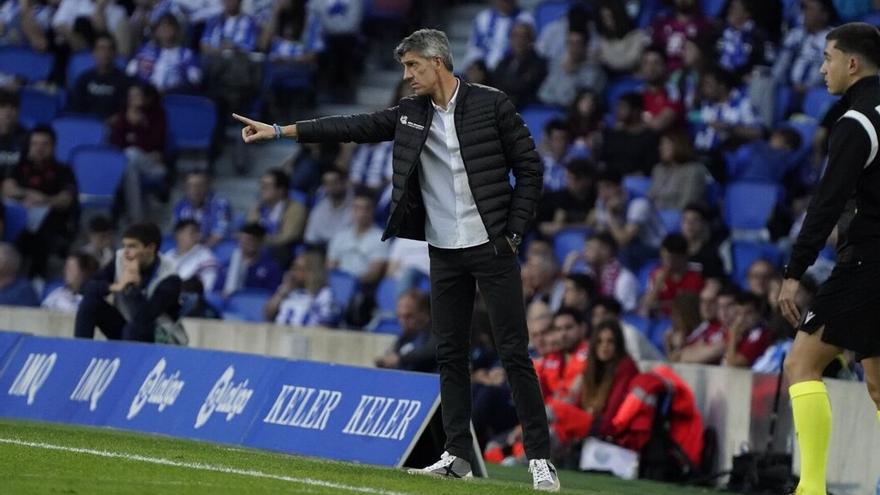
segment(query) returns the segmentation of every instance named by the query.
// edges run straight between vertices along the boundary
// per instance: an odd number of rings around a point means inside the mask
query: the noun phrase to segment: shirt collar
[[[461,86],[461,82],[459,78],[456,78],[456,88],[445,110],[434,102],[431,98],[431,102],[436,112],[449,113],[454,111],[458,93]]]

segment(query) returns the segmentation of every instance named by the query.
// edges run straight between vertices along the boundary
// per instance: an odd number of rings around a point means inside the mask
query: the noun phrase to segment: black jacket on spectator
[[[528,129],[505,94],[493,88],[461,81],[457,97],[454,119],[462,156],[475,202],[489,237],[494,241],[508,232],[522,236],[527,231],[541,194],[543,166]],[[300,142],[336,141],[343,142],[376,142],[394,140],[393,158],[392,197],[389,219],[382,240],[393,236],[421,240],[425,240],[425,210],[419,182],[420,154],[428,135],[434,111],[429,96],[409,96],[400,100],[397,106],[369,114],[326,117],[296,123]],[[509,176],[511,169],[516,179],[516,187],[510,187]]]
[[[639,133],[632,133],[626,130],[610,129],[605,131],[599,160],[605,163],[607,169],[617,171],[622,175],[639,174],[650,176],[652,168],[659,160],[658,150],[659,138],[657,134],[649,129],[645,129]]]
[[[127,91],[131,83],[130,79],[125,73],[114,66],[107,74],[98,74],[96,69],[92,69],[82,74],[76,81],[71,93],[70,110],[75,112],[93,114],[103,119],[107,119],[122,109],[127,97]]]
[[[537,92],[547,73],[547,63],[534,50],[530,50],[523,59],[516,58],[511,53],[501,60],[491,75],[492,85],[507,94],[511,101],[518,109],[535,101]]]
[[[437,363],[436,352],[437,340],[431,333],[430,328],[427,328],[413,335],[400,335],[394,345],[394,350],[400,357],[398,369],[411,371],[430,372],[437,372]]]

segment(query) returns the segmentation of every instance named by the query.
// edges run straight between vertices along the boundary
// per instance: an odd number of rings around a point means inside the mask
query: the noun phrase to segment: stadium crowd
[[[514,0],[492,0],[474,19],[465,59],[455,63],[461,77],[506,91],[529,126],[544,163],[544,196],[520,254],[530,341],[560,458],[578,441],[593,435],[635,448],[647,440],[620,418],[640,360],[701,363],[777,373],[795,332],[776,309],[782,267],[825,163],[826,134],[841,113],[819,74],[826,33],[838,23],[862,19],[878,24],[880,6],[871,1],[647,0],[544,1],[527,11]],[[369,46],[363,26],[381,3],[402,27],[420,23],[434,3],[343,0],[130,0],[5,0],[0,7],[0,49],[52,55],[43,79],[34,79],[0,65],[0,166],[3,170],[3,241],[0,245],[0,303],[76,312],[86,280],[113,261],[120,228],[146,219],[149,201],[168,202],[171,187],[183,190],[159,249],[181,278],[180,315],[358,329],[400,335],[376,366],[423,371],[435,370],[427,290],[428,256],[426,243],[402,239],[380,242],[390,200],[391,144],[302,145],[298,154],[259,177],[259,195],[248,212],[238,212],[213,188],[211,168],[177,178],[169,95],[206,95],[213,103],[221,132],[231,110],[279,117],[292,92],[306,94],[305,100],[350,101]],[[479,304],[473,319],[474,424],[488,460],[513,463],[523,454],[505,376],[493,349],[489,318]],[[83,219],[82,188],[90,173],[75,166],[79,150],[69,148],[71,130],[32,108],[35,92],[58,102],[64,116],[89,116],[103,127],[107,144],[126,158],[110,213]],[[834,233],[799,295],[805,307],[834,264]],[[859,379],[859,368],[846,353],[826,373],[830,376]],[[215,157],[225,138],[215,131],[209,153]],[[103,173],[98,161],[89,164],[92,175]],[[401,83],[391,104],[407,93]]]

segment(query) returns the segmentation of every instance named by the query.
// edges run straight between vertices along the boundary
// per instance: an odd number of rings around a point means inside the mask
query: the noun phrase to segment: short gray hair
[[[414,32],[402,40],[395,49],[395,59],[399,62],[405,53],[412,51],[422,57],[427,58],[440,57],[444,65],[450,72],[453,71],[453,58],[450,50],[449,41],[447,35],[442,31],[434,29],[421,29]]]

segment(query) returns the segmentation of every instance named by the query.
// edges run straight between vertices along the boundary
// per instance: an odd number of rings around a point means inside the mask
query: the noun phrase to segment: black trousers
[[[473,440],[470,430],[471,411],[470,350],[471,321],[477,283],[486,303],[497,349],[509,382],[518,417],[523,428],[523,437],[526,454],[529,459],[549,459],[549,429],[538,379],[527,350],[528,341],[519,262],[503,237],[498,241],[463,249],[443,249],[430,247],[430,265],[432,330],[438,341],[437,356],[440,372],[442,419],[447,438],[446,449],[450,454],[472,461]]]
[[[94,339],[95,327],[99,328],[108,340],[123,340],[147,342],[155,342],[155,326],[150,322],[126,321],[117,308],[111,305],[103,298],[96,295],[86,293],[79,306],[75,320],[75,338]]]

